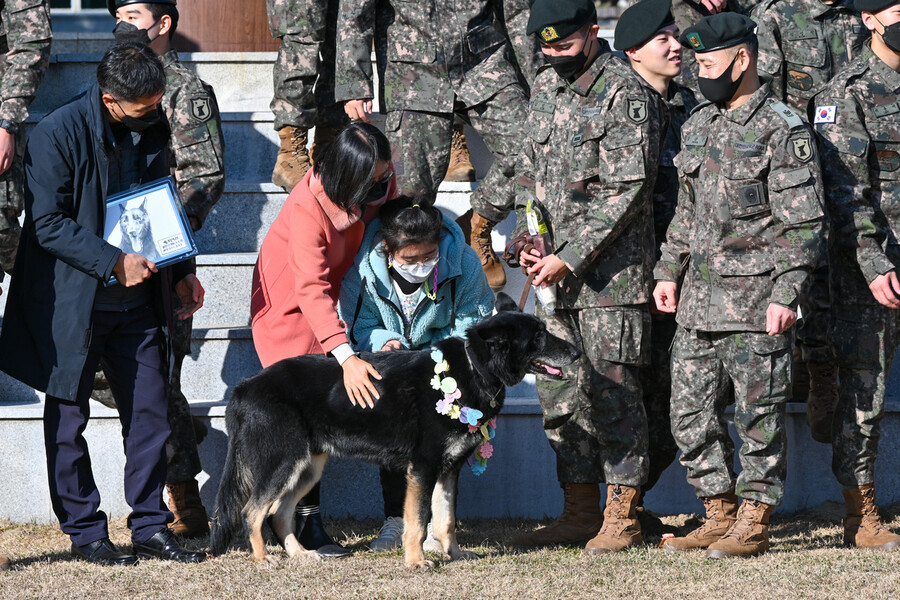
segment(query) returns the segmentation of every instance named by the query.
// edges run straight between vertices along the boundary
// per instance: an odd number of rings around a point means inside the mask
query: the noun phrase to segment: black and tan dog
[[[384,378],[374,383],[380,395],[373,410],[352,405],[344,389],[342,369],[332,357],[306,356],[283,360],[242,381],[235,389],[226,413],[229,447],[212,524],[211,553],[222,554],[242,529],[247,533],[254,561],[274,561],[265,548],[262,528],[267,516],[289,556],[317,556],[301,546],[294,533],[294,507],[319,479],[329,455],[356,457],[396,470],[407,469],[408,485],[405,503],[403,545],[407,567],[418,568],[432,566],[422,551],[430,505],[435,536],[452,560],[475,556],[459,549],[454,533],[456,489],[459,470],[484,438],[459,420],[437,412],[435,403],[445,395],[431,387],[436,365],[429,350],[409,352],[382,352],[362,355]],[[436,344],[450,368],[441,375],[455,378],[461,395],[456,403],[482,412],[481,424],[497,415],[503,406],[506,386],[518,384],[528,372],[560,377],[560,368],[573,362],[579,355],[577,348],[548,333],[541,320],[518,311],[509,296],[498,295],[498,314],[468,329],[467,341],[453,337]]]

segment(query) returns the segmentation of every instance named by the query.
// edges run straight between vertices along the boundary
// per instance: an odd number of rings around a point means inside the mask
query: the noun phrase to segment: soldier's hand
[[[540,259],[528,269],[528,273],[534,273],[535,277],[533,281],[533,285],[540,285],[544,284],[551,285],[558,283],[567,275],[571,272],[566,264],[553,253]]]
[[[770,303],[767,309],[766,316],[766,323],[767,333],[771,336],[779,335],[791,327],[797,320],[797,312],[784,306],[774,303]]]
[[[113,271],[119,283],[127,287],[138,285],[150,277],[158,270],[155,263],[137,254],[130,254],[120,253],[120,254]]]
[[[190,273],[180,280],[175,286],[175,291],[178,296],[182,306],[176,313],[177,318],[181,320],[187,319],[203,306],[205,295],[205,291],[195,274]]]
[[[13,162],[15,155],[15,135],[0,127],[0,175],[2,175],[9,169]]]
[[[536,264],[541,258],[541,253],[531,244],[527,244],[519,255],[518,260],[519,264],[527,270],[529,268]]]
[[[878,276],[868,285],[877,301],[884,306],[893,309],[900,309],[900,298],[897,297],[900,295],[900,281],[897,276],[896,271],[893,270]]]
[[[350,119],[369,123],[370,120],[368,115],[372,113],[373,104],[372,100],[359,99],[361,100],[350,100],[345,103],[344,110]]]
[[[703,7],[704,5],[711,14],[716,14],[722,11],[727,5],[727,0],[702,0]]]
[[[678,284],[674,282],[660,280],[657,283],[653,292],[653,296],[657,309],[663,313],[675,313],[677,309],[678,298],[677,300]]]

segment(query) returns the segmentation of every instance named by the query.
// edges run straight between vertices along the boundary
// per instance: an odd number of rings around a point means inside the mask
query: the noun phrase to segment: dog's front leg
[[[436,474],[430,469],[416,468],[416,464],[411,464],[407,473],[407,489],[404,508],[404,522],[405,528],[403,536],[404,557],[407,567],[414,569],[424,569],[433,567],[434,563],[425,559],[423,545],[425,539],[430,500],[436,481]]]
[[[480,557],[473,552],[460,550],[455,534],[456,516],[455,518],[458,476],[460,471],[460,465],[439,477],[433,491],[431,508],[433,530],[435,537],[441,545],[444,552],[450,556],[451,560],[470,559],[476,559]]]

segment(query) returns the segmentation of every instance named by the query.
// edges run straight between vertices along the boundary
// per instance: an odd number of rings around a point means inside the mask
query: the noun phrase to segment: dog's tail
[[[229,412],[226,416],[226,424],[229,434],[229,444],[220,484],[217,495],[214,515],[211,520],[210,541],[210,553],[215,556],[224,554],[232,542],[243,528],[242,509],[249,497],[252,485],[248,478],[246,470],[241,468],[241,458],[238,451],[241,419],[233,418],[237,403],[230,404]]]

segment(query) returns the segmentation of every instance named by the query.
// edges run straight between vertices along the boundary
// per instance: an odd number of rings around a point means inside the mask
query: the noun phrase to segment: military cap
[[[686,29],[682,34],[679,41],[685,47],[693,50],[697,53],[704,53],[731,47],[752,39],[755,35],[756,23],[746,16],[731,12],[725,12],[705,17],[695,25]]]
[[[587,25],[597,24],[597,15],[596,8],[592,0],[535,0],[531,8],[527,29],[527,35],[537,34],[542,42],[551,43],[565,38]]]
[[[117,9],[130,4],[166,4],[176,6],[176,0],[107,0],[107,6],[110,13],[114,18]]]
[[[900,3],[900,0],[854,0],[853,6],[856,11],[877,12],[892,6],[896,4]]]
[[[624,11],[619,18],[615,30],[614,49],[622,51],[639,46],[653,37],[659,29],[675,23],[671,11],[671,0],[641,0]]]

